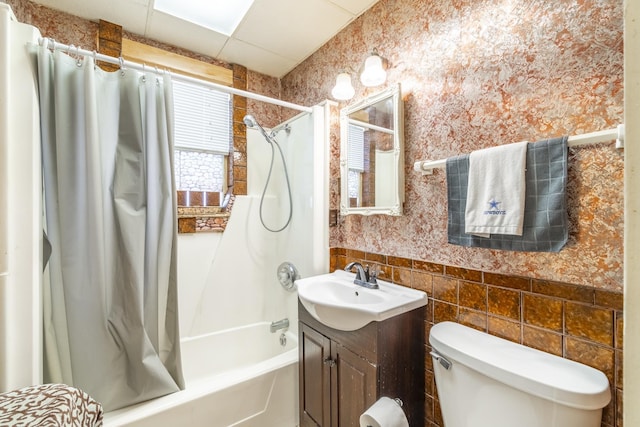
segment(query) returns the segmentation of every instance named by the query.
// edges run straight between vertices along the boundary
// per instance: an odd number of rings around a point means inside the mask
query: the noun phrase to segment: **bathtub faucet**
[[[289,318],[285,318],[278,321],[275,321],[271,323],[270,328],[270,333],[274,333],[279,330],[288,328],[289,326]]]

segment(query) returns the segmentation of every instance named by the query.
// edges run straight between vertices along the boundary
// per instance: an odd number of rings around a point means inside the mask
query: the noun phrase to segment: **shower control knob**
[[[292,263],[288,262],[284,262],[278,267],[277,272],[277,276],[280,283],[286,290],[291,291],[295,290],[295,280],[301,278],[296,268]]]

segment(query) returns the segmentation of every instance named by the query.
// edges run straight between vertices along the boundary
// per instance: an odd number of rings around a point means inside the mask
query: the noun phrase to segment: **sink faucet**
[[[374,268],[370,270],[368,265],[364,267],[358,262],[351,262],[345,267],[344,271],[352,271],[355,266],[356,270],[356,274],[355,278],[354,283],[361,286],[372,289],[378,289],[377,278],[379,272]]]

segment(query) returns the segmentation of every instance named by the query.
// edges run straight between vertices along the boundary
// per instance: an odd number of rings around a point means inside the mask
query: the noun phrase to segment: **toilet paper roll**
[[[409,427],[408,421],[400,405],[394,400],[388,397],[382,397],[377,401],[360,416],[360,427]]]

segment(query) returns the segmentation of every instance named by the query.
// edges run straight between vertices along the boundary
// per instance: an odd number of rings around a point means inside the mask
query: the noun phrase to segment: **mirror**
[[[403,110],[399,84],[380,93],[371,96],[353,105],[343,108],[340,112],[341,140],[341,215],[358,214],[364,215],[381,214],[397,216],[401,215],[404,198]]]

